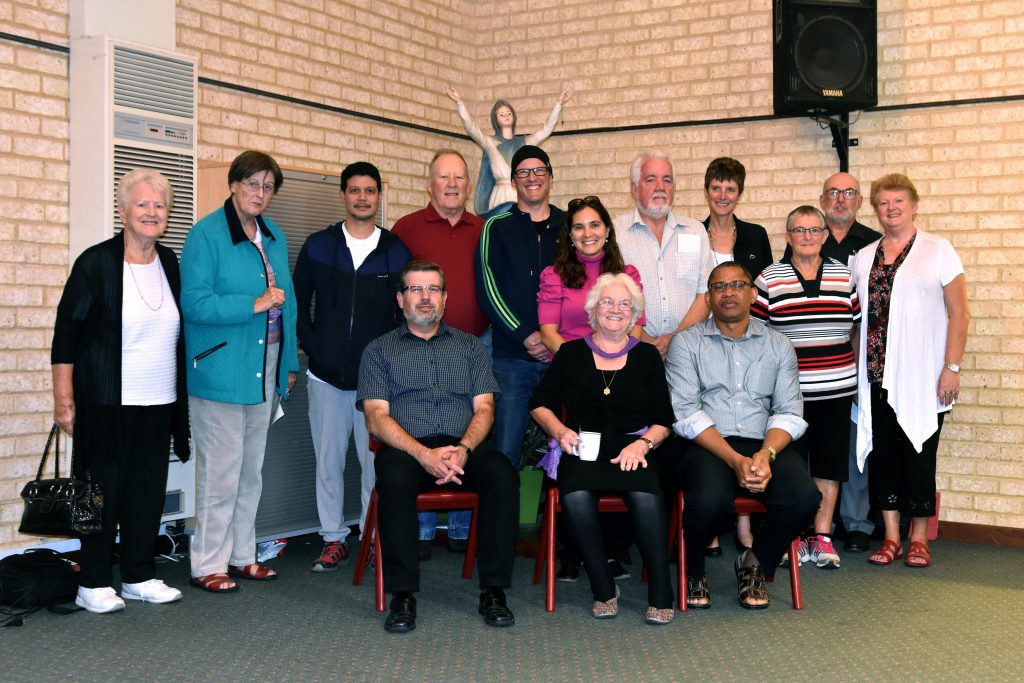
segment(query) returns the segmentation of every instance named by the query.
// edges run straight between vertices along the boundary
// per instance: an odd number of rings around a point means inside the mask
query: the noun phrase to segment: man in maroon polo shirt
[[[430,161],[427,187],[430,201],[426,207],[401,218],[392,226],[392,233],[400,238],[410,249],[413,259],[431,261],[440,265],[446,276],[448,297],[443,316],[446,325],[480,337],[490,352],[490,337],[489,320],[477,303],[474,275],[474,257],[483,224],[481,219],[465,209],[469,184],[468,166],[463,156],[455,149],[441,149]],[[470,523],[469,511],[448,513],[448,549],[453,552],[464,552]],[[436,513],[428,512],[419,514],[420,532],[420,559],[428,559],[436,522]]]

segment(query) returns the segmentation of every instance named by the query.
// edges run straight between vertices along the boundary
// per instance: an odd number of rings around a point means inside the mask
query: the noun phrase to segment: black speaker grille
[[[820,93],[824,91],[848,91],[854,88],[864,77],[868,59],[864,37],[854,25],[845,19],[831,16],[820,16],[806,23],[799,32],[794,43],[794,54],[796,71],[807,86]]]

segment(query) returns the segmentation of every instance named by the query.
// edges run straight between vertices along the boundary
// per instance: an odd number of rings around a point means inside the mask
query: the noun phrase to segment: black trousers
[[[428,473],[408,452],[384,446],[376,455],[375,464],[384,587],[386,592],[418,591],[420,586],[416,497],[421,492],[437,488],[435,477]],[[509,461],[501,452],[484,443],[475,450],[465,463],[462,488],[479,494],[477,568],[481,588],[510,587],[519,515],[519,491],[518,474]],[[421,443],[431,448],[458,443],[458,438],[438,436],[421,439]],[[442,488],[459,488],[458,484],[447,484]]]
[[[155,578],[154,547],[163,508],[169,459],[172,405],[156,406],[98,406],[79,413],[78,420],[89,419],[88,437],[76,454],[76,470],[80,473],[88,469],[91,477],[102,484],[104,493],[103,528],[100,533],[81,538],[80,586],[89,588],[113,586],[112,559],[115,538],[120,527],[120,571],[122,583],[138,583]]]
[[[728,529],[735,518],[734,498],[741,493],[761,501],[767,508],[763,523],[754,537],[753,552],[770,577],[790,543],[813,517],[819,506],[821,495],[806,470],[801,456],[790,446],[782,450],[771,465],[772,477],[764,493],[753,493],[741,488],[732,468],[708,450],[692,443],[676,461],[676,483],[685,493],[683,519],[688,575],[696,578],[705,575],[705,548],[711,540]],[[727,437],[726,441],[740,454],[750,457],[761,448],[761,440]]]
[[[932,517],[935,513],[936,471],[937,448],[946,412],[938,412],[938,428],[923,444],[922,451],[918,453],[897,420],[897,416],[887,400],[887,392],[878,385],[871,384],[872,435],[873,448],[868,458],[869,494],[872,505],[881,510],[904,510],[912,517]]]

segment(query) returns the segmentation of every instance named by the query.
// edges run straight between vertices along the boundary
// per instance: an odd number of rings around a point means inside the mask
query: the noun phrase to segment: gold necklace
[[[610,395],[611,391],[611,384],[613,383],[618,370],[614,370],[610,381],[606,379],[605,372],[604,370],[601,370],[602,380],[605,386],[602,393],[606,396]]]

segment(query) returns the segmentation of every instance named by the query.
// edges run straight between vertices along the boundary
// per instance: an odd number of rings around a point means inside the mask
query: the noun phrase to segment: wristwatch
[[[959,374],[961,369],[961,365],[954,363],[945,363],[943,367],[949,370],[954,373]]]
[[[457,446],[464,449],[468,458],[472,455],[472,449],[467,445],[461,442],[460,442],[456,444]]]
[[[776,449],[771,446],[765,445],[763,449],[768,451],[770,455],[770,462],[774,462],[776,458],[777,454]]]

